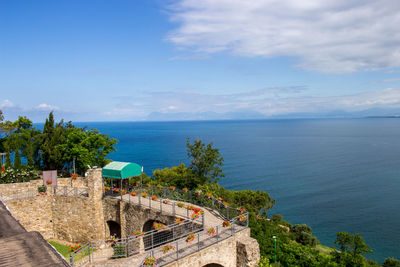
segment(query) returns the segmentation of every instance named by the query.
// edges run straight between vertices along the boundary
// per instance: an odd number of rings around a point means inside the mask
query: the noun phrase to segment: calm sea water
[[[333,245],[337,232],[342,231],[361,234],[375,252],[368,257],[381,262],[386,257],[400,257],[400,119],[349,119],[347,120],[290,120],[244,121],[172,122],[131,122],[83,123],[91,128],[95,128],[119,140],[118,151],[111,154],[110,158],[114,160],[135,162],[143,165],[146,173],[150,174],[153,169],[168,167],[188,162],[185,147],[187,137],[214,143],[215,147],[219,148],[225,160],[224,170],[226,177],[219,182],[227,188],[239,190],[244,189],[263,190],[269,193],[277,202],[270,214],[277,213],[283,214],[285,219],[293,224],[306,223],[312,227],[314,233],[324,245]]]

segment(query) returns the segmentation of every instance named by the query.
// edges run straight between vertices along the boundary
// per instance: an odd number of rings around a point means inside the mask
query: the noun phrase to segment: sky
[[[201,0],[76,0],[0,0],[0,107],[6,119],[13,120],[20,115],[27,116],[36,122],[44,121],[49,111],[54,111],[57,118],[76,121],[131,121],[164,120],[267,118],[314,116],[400,115],[400,109],[400,4],[398,0],[371,1],[367,0],[307,0]]]

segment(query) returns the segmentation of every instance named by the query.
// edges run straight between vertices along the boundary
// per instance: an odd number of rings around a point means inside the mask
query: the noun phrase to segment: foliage
[[[269,259],[265,257],[261,257],[259,262],[257,266],[258,267],[272,267],[272,265],[270,263]]]
[[[394,258],[386,258],[383,263],[382,266],[383,267],[400,267],[400,261]]]
[[[9,168],[6,167],[0,174],[0,184],[8,183],[12,183],[27,182],[31,180],[39,179],[39,177],[38,172],[29,167],[25,166],[24,166],[19,169]]]
[[[269,194],[263,191],[259,191],[245,190],[238,191],[228,190],[218,184],[208,184],[204,185],[201,185],[197,188],[206,194],[210,194],[214,196],[221,197],[225,201],[233,204],[233,206],[238,207],[244,208],[248,211],[262,214],[266,215],[268,210],[274,206],[275,202],[269,195]]]
[[[45,193],[47,191],[47,187],[43,185],[44,186],[39,186],[38,189],[38,193]]]
[[[6,165],[12,167],[10,155],[14,154],[14,168],[17,169],[21,166],[21,156],[25,157],[27,165],[35,168],[45,170],[65,170],[68,172],[72,170],[72,163],[75,158],[76,167],[79,173],[85,172],[88,165],[93,166],[105,166],[109,161],[106,157],[110,152],[115,151],[114,145],[118,142],[106,135],[100,133],[94,129],[81,128],[73,126],[71,122],[64,123],[62,119],[59,123],[55,123],[53,112],[51,112],[44,125],[43,132],[34,128],[32,123],[28,118],[20,116],[17,121],[0,123],[0,129],[4,133],[0,141],[0,150],[6,151]]]
[[[290,237],[297,242],[300,243],[304,245],[308,245],[314,247],[318,244],[318,241],[315,236],[312,235],[312,231],[311,227],[305,224],[296,224],[291,228]]]
[[[336,262],[345,266],[364,266],[366,263],[365,257],[364,259],[363,254],[372,253],[372,251],[368,245],[364,241],[362,237],[357,233],[353,235],[346,232],[338,232],[336,237],[335,244],[339,246],[340,252],[337,251],[331,254],[334,256]]]
[[[183,163],[178,166],[175,166],[171,168],[157,169],[153,171],[153,176],[160,184],[178,187],[186,187],[191,189],[196,186],[198,181],[192,171],[188,167],[187,169]]]
[[[221,168],[224,160],[220,153],[218,149],[212,147],[213,143],[212,142],[206,145],[200,140],[194,140],[192,145],[189,140],[187,138],[186,148],[187,146],[187,154],[192,164],[189,167],[198,179],[200,184],[212,183],[218,182],[219,178],[221,178],[225,176]]]

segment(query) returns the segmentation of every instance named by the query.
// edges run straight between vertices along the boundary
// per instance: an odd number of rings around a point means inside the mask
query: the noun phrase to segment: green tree
[[[386,258],[383,263],[382,266],[383,267],[400,267],[400,261],[394,258]]]
[[[334,243],[339,246],[340,250],[339,252],[335,251],[333,255],[338,263],[340,263],[346,266],[365,266],[366,262],[365,258],[362,256],[363,254],[372,253],[372,251],[368,245],[364,241],[360,234],[356,234],[352,235],[346,232],[337,232],[337,238]]]
[[[225,176],[221,168],[224,160],[217,148],[212,148],[213,144],[212,142],[206,145],[200,140],[194,140],[193,144],[190,143],[189,139],[187,139],[186,148],[187,146],[187,154],[191,162],[189,167],[195,175],[199,178],[199,182],[202,184],[216,182],[221,178]]]
[[[187,169],[183,163],[178,166],[175,166],[171,168],[157,169],[153,171],[153,175],[159,184],[171,186],[171,185],[180,188],[188,187],[186,188],[192,189],[196,187],[198,183],[198,179],[188,167]]]
[[[297,224],[292,227],[290,235],[292,239],[299,243],[304,245],[308,245],[314,247],[318,244],[318,241],[316,237],[312,235],[312,231],[311,227],[305,224]]]

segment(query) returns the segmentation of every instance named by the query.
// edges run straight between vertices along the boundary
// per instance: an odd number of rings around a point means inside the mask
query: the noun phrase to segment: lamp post
[[[275,249],[274,261],[276,264],[276,236],[271,237],[274,239],[274,251]]]

